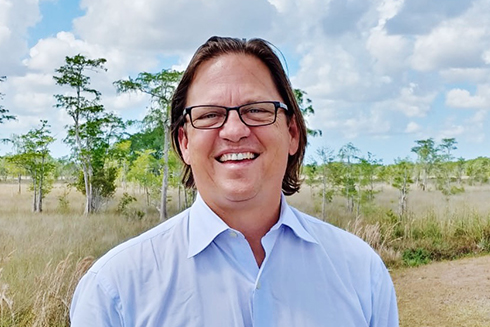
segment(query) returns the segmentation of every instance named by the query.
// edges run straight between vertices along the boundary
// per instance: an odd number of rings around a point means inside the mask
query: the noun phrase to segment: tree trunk
[[[18,175],[18,194],[21,194],[21,176],[22,176],[20,172]]]
[[[169,129],[165,120],[164,127],[165,125],[164,136],[164,170],[163,175],[161,192],[160,221],[164,221],[168,219],[167,212],[167,201],[168,179],[168,168],[169,146],[168,147],[169,140]]]
[[[33,193],[32,211],[35,212],[37,212],[37,187],[36,178],[35,174],[31,174],[32,181]]]
[[[84,212],[86,214],[92,213],[91,212],[92,194],[90,185],[89,180],[89,176],[88,167],[86,167],[85,163],[82,163],[83,169],[85,188],[86,196],[86,200]]]
[[[42,212],[43,193],[43,184],[44,176],[45,172],[44,171],[45,158],[43,155],[41,165],[41,173],[39,177],[39,181],[38,185],[39,193],[37,206],[37,210],[38,212]]]

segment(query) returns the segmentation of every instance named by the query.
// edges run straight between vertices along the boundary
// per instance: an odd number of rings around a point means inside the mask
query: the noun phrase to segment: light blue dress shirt
[[[280,219],[261,240],[267,256],[259,269],[248,242],[240,232],[229,228],[198,196],[192,207],[153,229],[114,248],[96,262],[80,282],[75,292],[70,312],[72,327],[104,326],[147,327],[207,326],[212,327],[263,327],[282,326],[314,327],[321,326],[344,327],[398,327],[398,316],[394,289],[389,273],[377,254],[358,237],[296,210],[288,205],[282,195]]]

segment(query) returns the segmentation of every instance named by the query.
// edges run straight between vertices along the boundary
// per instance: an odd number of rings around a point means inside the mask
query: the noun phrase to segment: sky
[[[148,98],[140,94],[117,94],[112,82],[143,72],[155,73],[165,69],[184,70],[196,48],[214,35],[248,38],[260,37],[272,42],[283,54],[287,71],[293,87],[303,89],[312,102],[316,114],[308,118],[309,128],[322,130],[322,136],[309,139],[306,160],[314,160],[319,149],[326,148],[336,152],[349,141],[366,157],[368,152],[387,165],[398,158],[413,157],[411,150],[417,140],[432,138],[439,144],[443,138],[455,138],[458,143],[454,156],[468,159],[489,155],[490,127],[490,0],[248,0],[0,0],[0,76],[7,76],[6,82],[0,83],[0,91],[4,96],[0,103],[19,119],[0,124],[0,138],[24,133],[38,126],[40,119],[47,119],[57,140],[51,148],[52,156],[59,157],[69,154],[69,148],[63,142],[70,119],[61,107],[56,109],[54,95],[70,91],[54,84],[55,69],[63,65],[65,57],[82,54],[90,58],[105,58],[107,71],[91,75],[93,87],[102,92],[102,102],[108,111],[116,112],[124,119],[143,119],[149,103]],[[0,144],[0,156],[12,151],[11,146]]]

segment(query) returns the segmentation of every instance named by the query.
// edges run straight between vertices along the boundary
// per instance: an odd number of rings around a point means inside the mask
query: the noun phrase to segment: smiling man
[[[398,326],[395,292],[389,274],[380,258],[369,246],[357,237],[298,211],[287,204],[285,197],[298,191],[300,186],[299,174],[306,143],[306,128],[288,79],[278,58],[269,43],[259,39],[245,40],[229,38],[212,37],[197,50],[176,90],[172,104],[172,134],[174,147],[185,164],[183,182],[188,187],[195,187],[199,193],[192,207],[153,229],[117,247],[98,260],[81,281],[75,292],[71,309],[72,326],[316,326],[388,327]]]

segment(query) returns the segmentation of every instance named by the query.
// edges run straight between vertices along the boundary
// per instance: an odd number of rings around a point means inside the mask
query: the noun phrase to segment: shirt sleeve
[[[121,315],[119,298],[115,291],[111,290],[109,284],[104,282],[104,280],[94,272],[89,271],[80,281],[76,289],[71,304],[70,313],[71,327],[86,327],[90,326],[107,327],[120,327],[124,326]]]
[[[398,327],[399,325],[398,310],[396,296],[394,286],[390,274],[381,260],[380,261],[378,271],[377,277],[373,282],[373,292],[372,296],[373,302],[373,306],[372,317],[370,327]]]

